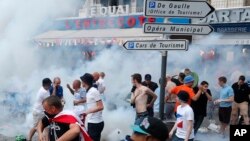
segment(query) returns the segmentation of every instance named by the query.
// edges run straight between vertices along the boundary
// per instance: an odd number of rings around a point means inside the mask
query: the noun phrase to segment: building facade
[[[246,6],[249,6],[250,5],[250,1],[248,0],[209,0],[211,1],[211,5],[217,9],[220,8],[238,8]]]
[[[39,46],[68,46],[91,45],[116,43],[120,45],[125,41],[129,39],[158,39],[163,36],[159,34],[144,34],[142,29],[145,22],[158,23],[163,23],[165,19],[160,17],[145,17],[143,14],[144,0],[86,0],[78,12],[79,14],[75,17],[60,18],[56,20],[53,29],[43,34],[36,36],[34,40],[38,42]],[[215,32],[221,34],[220,39],[217,44],[221,45],[225,44],[228,45],[250,45],[250,38],[249,34],[250,30],[250,7],[245,7],[245,5],[250,4],[249,0],[211,0],[211,3],[217,10],[203,19],[192,19],[192,23],[209,24],[213,27]],[[194,43],[199,42],[199,37],[193,36]],[[225,8],[227,7],[239,7],[237,8]]]

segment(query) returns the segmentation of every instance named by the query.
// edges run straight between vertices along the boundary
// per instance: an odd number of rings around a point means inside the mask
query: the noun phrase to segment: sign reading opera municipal
[[[213,30],[213,29],[210,25],[192,24],[178,24],[154,23],[145,23],[144,26],[144,33],[156,33],[165,34],[182,35],[206,35],[210,34]]]

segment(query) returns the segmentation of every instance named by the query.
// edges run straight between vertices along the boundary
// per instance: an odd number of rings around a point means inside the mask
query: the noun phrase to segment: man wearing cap
[[[104,127],[104,123],[102,115],[102,112],[104,108],[102,100],[99,92],[93,85],[94,80],[93,75],[89,74],[90,73],[85,73],[84,75],[79,78],[82,80],[82,86],[86,89],[87,93],[86,96],[87,102],[86,100],[87,105],[87,109],[85,113],[83,113],[84,117],[86,114],[87,116],[88,132],[93,141],[100,141],[101,137],[101,133]]]
[[[194,121],[194,114],[192,109],[188,103],[187,105],[187,103],[190,98],[188,93],[184,91],[180,91],[177,96],[178,97],[177,101],[179,101],[181,105],[180,104],[177,108],[177,119],[174,126],[170,132],[169,135],[170,138],[172,138],[172,141],[193,141],[194,135],[193,125]],[[176,129],[176,132],[174,136],[173,135],[175,131]]]
[[[184,71],[184,72],[186,76],[191,75],[194,79],[194,81],[192,86],[193,88],[197,86],[198,86],[199,80],[199,75],[198,77],[197,73],[193,72],[188,68],[187,67]]]
[[[166,141],[168,138],[168,130],[166,125],[160,120],[156,118],[152,117],[146,117],[137,125],[132,126],[133,132],[132,136],[130,138],[128,135],[127,140],[128,141]]]
[[[157,97],[157,95],[151,90],[147,87],[142,85],[141,83],[142,79],[141,75],[137,73],[136,73],[131,76],[132,78],[132,80],[131,80],[133,84],[136,88],[134,92],[132,93],[131,98],[131,104],[135,104],[136,112],[136,119],[135,123],[139,122],[141,119],[149,115],[148,114],[147,108],[149,107],[153,107],[155,101]],[[149,104],[147,104],[148,96],[152,96],[152,99]]]
[[[152,79],[152,78],[150,74],[146,74],[145,76],[145,80],[146,81],[142,82],[142,86],[143,85],[147,87],[153,91],[154,93],[155,91],[158,87],[157,83],[156,83],[150,80]],[[154,108],[149,106],[147,107],[148,115],[152,117],[154,116]],[[147,104],[151,104],[149,103],[151,102],[153,98],[152,96],[148,96]]]
[[[198,91],[197,94],[195,94],[192,88],[193,82],[194,82],[194,78],[190,75],[189,75],[185,77],[184,80],[184,84],[179,86],[177,86],[168,92],[171,94],[174,94],[179,95],[177,94],[181,91],[184,91],[188,93],[189,97],[188,101],[189,102],[187,102],[190,106],[191,104],[192,99],[193,101],[197,101],[201,94],[201,91]],[[178,101],[176,101],[175,108],[175,113],[177,109],[177,108],[180,104],[180,102]]]
[[[44,99],[45,99],[50,96],[49,89],[51,85],[52,81],[48,78],[44,78],[42,81],[42,86],[39,90],[37,94],[37,98],[34,106],[33,113],[33,119],[34,125],[32,129],[31,129],[27,140],[30,141],[31,141],[33,136],[37,129],[38,122],[43,118],[45,114],[44,113],[44,109],[42,104]]]

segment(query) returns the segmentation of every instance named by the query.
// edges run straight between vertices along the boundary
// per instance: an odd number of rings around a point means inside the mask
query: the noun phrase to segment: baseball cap
[[[92,75],[88,73],[85,73],[84,75],[79,78],[85,83],[91,86],[93,85],[94,79]]]
[[[168,130],[166,125],[160,120],[156,118],[152,117],[147,117],[142,120],[141,121],[138,125],[133,125],[132,128],[133,131],[136,132],[146,135],[150,135],[157,139],[161,141],[165,141],[168,137]]]
[[[191,75],[187,75],[184,79],[184,84],[186,84],[194,81],[194,79]]]
[[[151,75],[150,74],[146,74],[145,76],[145,80],[151,80]]]

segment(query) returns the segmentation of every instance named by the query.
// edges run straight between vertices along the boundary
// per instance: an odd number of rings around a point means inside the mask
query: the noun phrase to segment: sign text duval
[[[188,41],[183,39],[176,39],[174,40],[142,40],[126,41],[123,45],[125,49],[130,50],[188,50]]]

